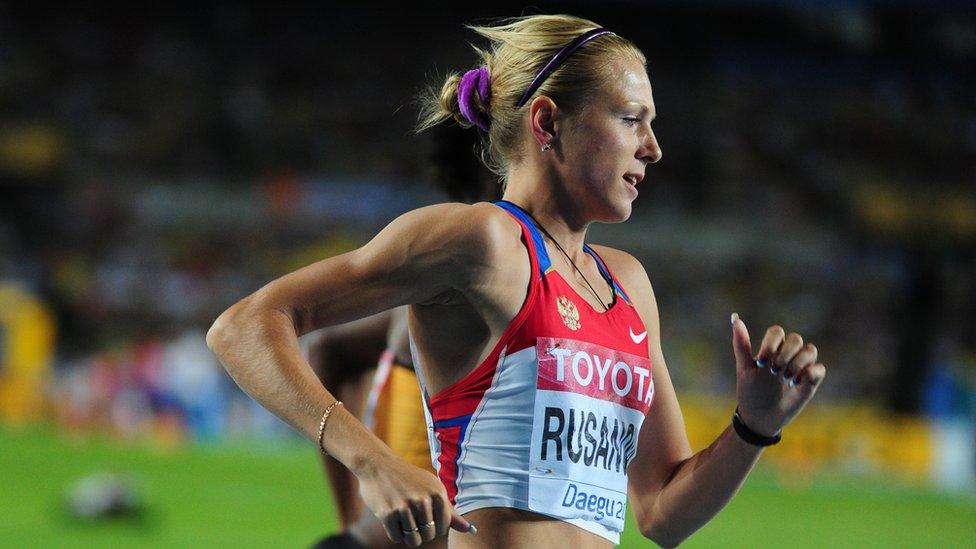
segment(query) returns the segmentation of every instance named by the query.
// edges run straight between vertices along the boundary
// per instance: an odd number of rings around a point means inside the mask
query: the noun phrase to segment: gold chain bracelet
[[[327,420],[335,408],[343,403],[337,400],[327,407],[322,416],[319,428],[318,441],[319,448],[323,454],[327,456],[329,455],[326,451],[323,444],[324,431]]]

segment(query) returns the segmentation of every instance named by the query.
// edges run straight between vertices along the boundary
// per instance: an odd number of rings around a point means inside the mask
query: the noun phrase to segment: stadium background
[[[649,169],[631,221],[593,228],[591,240],[626,249],[643,261],[655,285],[662,316],[663,345],[696,449],[727,425],[735,387],[727,318],[737,310],[755,333],[775,321],[816,341],[830,373],[815,401],[770,452],[732,505],[686,544],[691,547],[955,547],[976,545],[976,289],[976,10],[969,2],[702,1],[682,3],[622,1],[405,7],[322,5],[263,8],[218,1],[177,8],[0,8],[0,515],[0,546],[303,546],[336,526],[315,449],[241,393],[214,360],[203,341],[206,328],[223,309],[281,273],[361,244],[398,213],[442,199],[429,185],[428,140],[412,134],[415,92],[448,70],[465,70],[476,63],[463,24],[491,16],[565,12],[588,17],[634,40],[647,54],[665,160]],[[97,509],[118,482],[135,510],[106,517]],[[641,544],[631,526],[623,546]]]

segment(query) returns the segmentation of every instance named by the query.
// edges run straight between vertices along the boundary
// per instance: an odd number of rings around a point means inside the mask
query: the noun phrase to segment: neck
[[[586,232],[590,222],[584,218],[577,202],[573,200],[566,191],[565,185],[550,173],[542,172],[537,168],[530,166],[514,167],[510,173],[503,199],[515,203],[529,213],[559,244],[575,262],[582,258]]]

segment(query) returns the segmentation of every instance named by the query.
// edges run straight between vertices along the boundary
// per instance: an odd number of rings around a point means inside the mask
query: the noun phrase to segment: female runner
[[[506,178],[503,202],[435,205],[403,214],[360,249],[310,265],[274,281],[221,314],[208,334],[208,342],[232,377],[249,394],[355,472],[365,504],[382,520],[389,539],[415,546],[456,529],[449,542],[458,547],[541,546],[606,547],[618,541],[628,501],[643,534],[663,546],[675,546],[713,517],[732,498],[763,451],[811,399],[826,372],[813,345],[773,325],[755,353],[744,322],[732,314],[732,344],[736,367],[738,405],[730,426],[706,449],[692,453],[661,350],[658,312],[651,283],[639,262],[625,252],[583,244],[590,223],[626,221],[647,167],[663,154],[650,125],[656,113],[643,55],[631,42],[589,21],[569,16],[529,16],[474,30],[492,42],[483,67],[447,79],[438,107],[429,109],[421,128],[455,116],[487,133],[490,166]],[[302,356],[297,337],[319,327],[345,322],[407,304],[415,367],[423,382],[439,478],[399,459],[324,389]]]

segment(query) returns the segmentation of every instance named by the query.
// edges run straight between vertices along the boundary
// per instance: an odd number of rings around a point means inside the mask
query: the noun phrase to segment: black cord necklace
[[[549,239],[553,242],[583,279],[590,290],[604,308],[605,312],[609,310],[609,306],[605,304],[604,300],[602,298],[595,290],[586,277],[558,242],[533,216],[523,209],[522,210]],[[612,285],[606,279],[612,296],[614,291]]]

